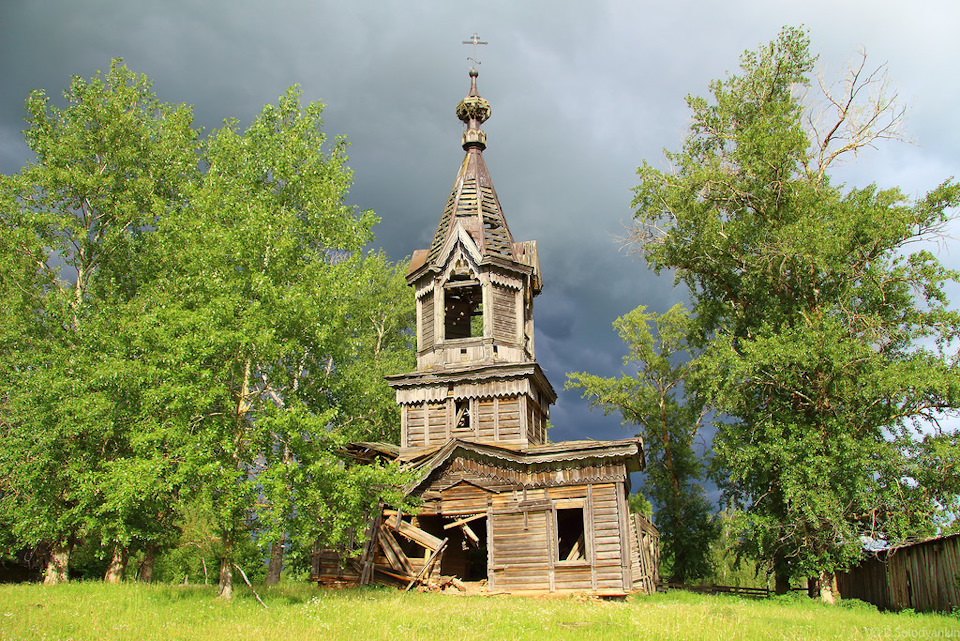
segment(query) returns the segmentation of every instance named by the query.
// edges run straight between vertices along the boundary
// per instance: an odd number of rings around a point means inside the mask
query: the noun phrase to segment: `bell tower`
[[[456,114],[466,127],[461,139],[465,156],[429,248],[414,251],[406,281],[415,289],[417,316],[417,366],[415,372],[387,377],[401,407],[401,455],[410,455],[444,444],[452,438],[520,448],[547,443],[546,422],[557,395],[534,358],[533,300],[542,289],[536,241],[514,242],[483,158],[487,135],[480,127],[491,115],[491,105],[477,92],[477,69],[470,69],[470,93],[456,106]]]

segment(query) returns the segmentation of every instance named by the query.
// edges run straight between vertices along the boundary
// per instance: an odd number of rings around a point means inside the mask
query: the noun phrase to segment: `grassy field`
[[[575,597],[557,598],[477,597],[399,592],[391,589],[320,591],[313,585],[295,584],[260,590],[266,609],[245,589],[230,603],[215,599],[213,587],[138,584],[110,585],[90,582],[48,587],[37,585],[0,585],[0,639],[375,639],[495,640],[499,639],[960,639],[960,617],[939,615],[880,613],[858,601],[830,608],[808,599],[755,601],[733,596],[707,596],[675,591],[665,594],[632,597],[625,602],[609,602]]]

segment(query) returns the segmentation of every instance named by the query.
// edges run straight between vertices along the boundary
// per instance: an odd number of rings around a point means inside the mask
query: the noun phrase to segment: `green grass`
[[[676,591],[666,594],[632,597],[625,602],[610,602],[581,598],[470,597],[398,592],[391,589],[323,591],[305,583],[258,589],[268,608],[264,609],[248,590],[241,590],[230,603],[215,598],[213,587],[138,584],[110,585],[90,582],[48,587],[37,585],[0,585],[0,639],[289,639],[294,638],[480,640],[491,639],[936,639],[960,639],[960,618],[942,615],[881,613],[859,601],[832,608],[807,599],[772,599],[760,602],[732,596],[707,596]]]

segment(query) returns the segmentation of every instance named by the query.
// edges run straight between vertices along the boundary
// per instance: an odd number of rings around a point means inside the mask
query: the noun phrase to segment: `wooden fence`
[[[757,598],[766,598],[770,596],[770,590],[767,588],[759,588],[739,586],[697,585],[675,583],[661,583],[658,587],[659,591],[667,591],[671,589],[678,589],[705,594],[733,594]]]

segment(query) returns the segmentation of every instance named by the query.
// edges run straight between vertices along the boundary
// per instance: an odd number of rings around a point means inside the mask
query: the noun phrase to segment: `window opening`
[[[456,414],[454,423],[455,429],[462,430],[469,430],[471,426],[470,420],[469,399],[461,399],[455,401],[455,406]]]
[[[450,281],[445,288],[445,305],[444,309],[445,323],[445,339],[479,338],[483,336],[483,319],[482,288],[476,280],[460,280],[456,279]]]
[[[585,542],[585,532],[583,508],[556,509],[557,522],[558,550],[558,561],[566,561],[586,560]]]

